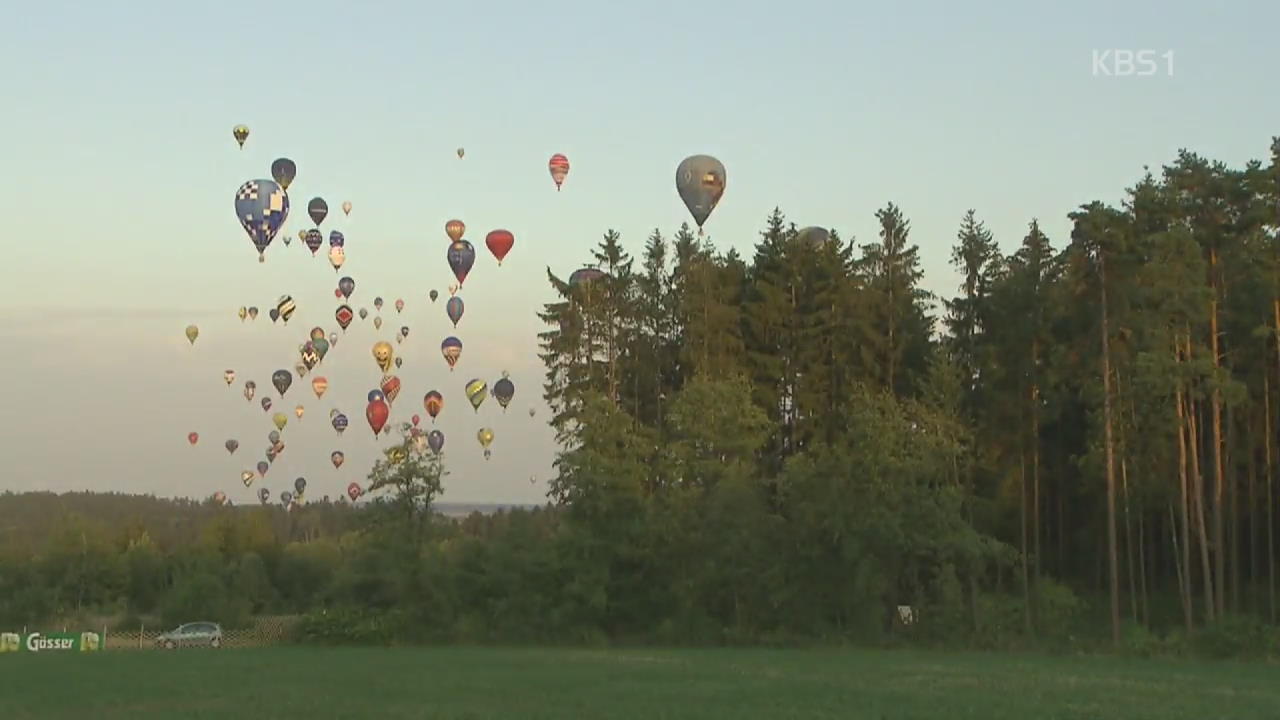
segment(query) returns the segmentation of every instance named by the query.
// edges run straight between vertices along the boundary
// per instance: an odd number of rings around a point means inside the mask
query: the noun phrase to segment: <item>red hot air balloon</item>
[[[197,444],[199,437],[198,433],[194,432],[190,432],[187,437],[189,443],[193,446]]]
[[[375,437],[380,433],[386,424],[389,416],[389,408],[383,400],[377,399],[368,404],[366,411],[366,417]]]
[[[411,418],[412,425],[416,428],[420,423],[420,415],[414,414]]]
[[[359,484],[354,481],[347,486],[347,495],[353,503],[357,501],[363,492]]]
[[[560,190],[562,184],[565,179],[570,168],[569,162],[563,154],[555,153],[550,159],[548,165],[549,171],[558,191]]]
[[[497,260],[500,267],[503,260],[513,247],[514,243],[514,236],[510,231],[503,229],[494,230],[487,234],[485,241],[488,248]]]

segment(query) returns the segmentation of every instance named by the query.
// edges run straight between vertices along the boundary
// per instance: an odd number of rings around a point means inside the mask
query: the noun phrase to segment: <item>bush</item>
[[[1194,639],[1193,648],[1200,654],[1214,658],[1259,657],[1267,653],[1268,630],[1257,617],[1228,614],[1218,618],[1217,622],[1203,629]]]
[[[370,613],[357,608],[337,608],[305,614],[294,628],[295,638],[298,642],[331,645],[389,645],[411,633],[411,628],[405,627],[400,613],[394,611]]]

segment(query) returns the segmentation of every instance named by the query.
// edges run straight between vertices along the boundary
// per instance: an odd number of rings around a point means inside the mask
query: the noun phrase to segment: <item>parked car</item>
[[[217,623],[205,622],[195,622],[181,625],[177,628],[161,634],[156,639],[156,644],[160,647],[171,650],[181,647],[205,647],[220,648],[222,641],[222,629]]]

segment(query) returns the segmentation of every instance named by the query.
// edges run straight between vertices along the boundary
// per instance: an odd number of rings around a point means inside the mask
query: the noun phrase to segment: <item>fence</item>
[[[250,627],[241,629],[223,629],[221,645],[225,648],[264,647],[285,643],[298,618],[292,616],[256,617]],[[114,630],[107,633],[105,639],[105,649],[153,649],[157,647],[156,640],[160,635],[173,628],[148,627],[144,626],[136,630]]]

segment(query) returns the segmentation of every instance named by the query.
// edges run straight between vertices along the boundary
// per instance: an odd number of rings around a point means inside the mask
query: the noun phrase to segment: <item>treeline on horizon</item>
[[[1032,218],[1024,237],[998,244],[974,210],[961,217],[951,259],[962,279],[953,297],[933,297],[921,288],[922,273],[907,214],[891,203],[877,212],[880,237],[864,242],[800,231],[775,209],[749,257],[718,249],[685,226],[669,239],[655,231],[633,256],[611,230],[600,242],[574,283],[547,272],[560,298],[541,310],[545,391],[561,447],[549,507],[450,521],[429,514],[448,460],[417,455],[405,437],[406,459],[381,461],[370,476],[380,498],[355,510],[321,502],[287,514],[278,508],[216,509],[174,535],[162,535],[163,517],[98,526],[88,542],[92,516],[68,517],[42,542],[5,546],[0,589],[0,621],[12,622],[95,607],[187,618],[195,609],[233,619],[264,612],[310,612],[302,634],[314,640],[362,642],[408,640],[724,643],[895,640],[988,647],[1118,645],[1148,653],[1199,647],[1222,653],[1255,652],[1277,644],[1276,480],[1280,361],[1280,139],[1272,139],[1269,160],[1234,169],[1185,151],[1158,172],[1140,175],[1119,208],[1095,201],[1072,211],[1070,237],[1048,238]],[[901,604],[914,607],[912,626],[896,620]]]

